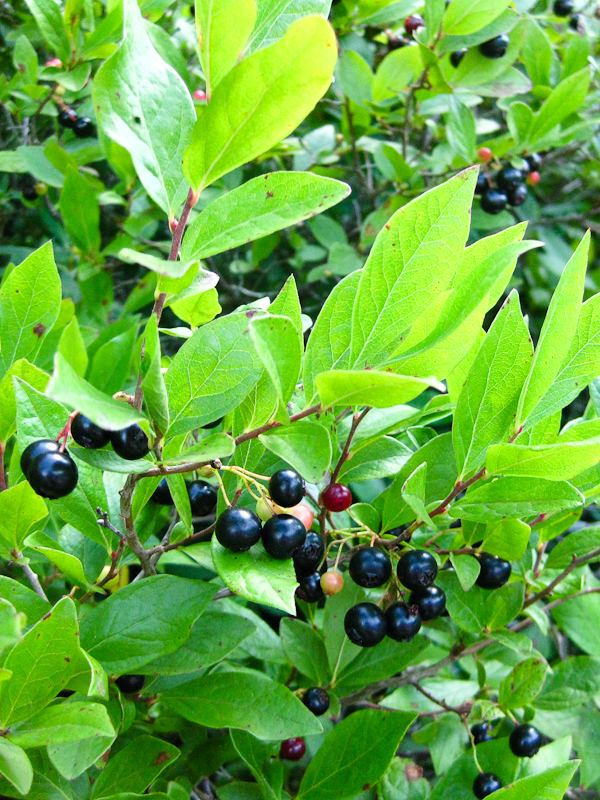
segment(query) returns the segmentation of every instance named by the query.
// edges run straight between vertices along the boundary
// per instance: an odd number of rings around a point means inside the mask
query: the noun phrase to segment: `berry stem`
[[[67,422],[63,428],[56,437],[56,441],[59,442],[62,440],[60,447],[59,452],[64,452],[69,437],[71,433],[71,428],[73,420],[80,413],[76,410],[69,415]]]

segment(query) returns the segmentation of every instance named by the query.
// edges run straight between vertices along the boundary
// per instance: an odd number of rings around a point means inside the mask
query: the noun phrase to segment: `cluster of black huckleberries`
[[[505,165],[493,175],[481,172],[478,177],[476,189],[476,194],[481,195],[481,209],[490,214],[498,214],[508,206],[517,207],[524,203],[528,195],[526,181],[533,185],[539,183],[542,158],[537,152],[524,156],[525,166],[523,170],[509,164]],[[480,152],[488,149],[482,148]]]
[[[509,746],[514,756],[530,758],[537,754],[543,742],[543,737],[539,730],[529,724],[519,724],[512,731],[509,737]],[[476,797],[482,800],[502,788],[502,781],[493,773],[480,772],[473,782],[473,791]],[[472,725],[471,732],[472,740],[475,745],[492,740],[493,722],[483,722]]]
[[[75,110],[68,106],[64,105],[60,109],[57,116],[59,125],[65,129],[72,130],[76,137],[81,138],[89,138],[95,136],[96,130],[92,121],[89,117],[79,116]]]

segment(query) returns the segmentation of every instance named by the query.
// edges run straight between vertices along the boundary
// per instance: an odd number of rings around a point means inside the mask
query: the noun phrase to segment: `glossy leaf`
[[[368,405],[374,407],[389,407],[408,402],[418,396],[428,388],[432,387],[442,391],[444,387],[433,378],[418,378],[381,371],[369,370],[359,371],[339,369],[320,373],[316,378],[316,386],[323,406]]]
[[[33,770],[30,762],[26,754],[23,749],[5,738],[0,738],[0,775],[7,779],[21,795],[27,795],[31,786],[33,778]]]
[[[243,51],[256,19],[256,0],[197,0],[195,17],[200,49],[202,68],[207,88],[207,95],[209,99],[213,91],[225,75],[233,68]],[[231,24],[234,19],[236,24]]]
[[[98,703],[80,702],[60,703],[48,707],[11,733],[11,741],[26,749],[65,742],[78,741],[98,737],[110,737],[114,735],[114,730],[104,706]]]
[[[113,795],[130,792],[142,794],[150,784],[179,757],[180,751],[171,744],[163,740],[146,735],[142,735],[133,739],[124,747],[109,758],[108,762],[94,783],[91,796],[95,800]]]

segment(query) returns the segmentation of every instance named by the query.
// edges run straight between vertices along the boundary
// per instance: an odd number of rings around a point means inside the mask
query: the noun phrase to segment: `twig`
[[[352,442],[358,427],[367,414],[370,410],[370,407],[366,407],[362,412],[354,414],[349,432],[340,457],[332,473],[331,472],[330,484],[335,483],[344,464],[349,457],[349,453]]]
[[[48,598],[43,589],[38,577],[34,571],[30,568],[29,564],[24,561],[24,557],[22,551],[13,550],[12,555],[15,560],[20,566],[36,594],[44,600],[48,602]]]
[[[136,479],[136,475],[129,475],[125,484],[120,494],[121,498],[120,508],[125,530],[125,536],[129,547],[138,558],[142,566],[144,575],[151,575],[157,573],[150,557],[150,552],[144,548],[135,530],[134,525],[131,507],[132,496],[135,487]]]
[[[571,574],[575,569],[599,558],[600,558],[600,547],[584,556],[574,557],[569,565],[548,585],[530,597],[525,601],[524,608],[528,607],[551,594],[557,586]]]

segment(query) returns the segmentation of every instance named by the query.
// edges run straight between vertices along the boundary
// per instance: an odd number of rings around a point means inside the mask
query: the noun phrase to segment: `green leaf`
[[[176,71],[162,59],[153,47],[136,0],[124,0],[124,38],[119,48],[100,68],[93,82],[93,97],[98,123],[104,134],[129,152],[139,178],[149,195],[172,218],[178,213],[187,191],[181,165],[184,151],[189,141],[195,118],[194,105],[185,84]]]
[[[218,294],[215,288],[204,289],[205,280],[203,276],[199,275],[190,286],[180,292],[173,297],[168,299],[167,304],[178,317],[193,328],[201,326],[214,319],[222,310],[218,300]]]
[[[12,604],[18,612],[24,615],[29,625],[33,624],[50,610],[51,607],[49,603],[38,596],[33,590],[14,580],[5,576],[0,576],[0,598],[6,600]]]
[[[410,713],[363,710],[354,713],[336,726],[327,736],[324,743],[311,761],[305,773],[297,796],[299,800],[339,800],[358,796],[364,787],[376,783],[382,776],[392,760],[415,715]]]
[[[350,192],[350,186],[337,180],[305,172],[280,171],[259,176],[228,192],[209,203],[193,221],[186,232],[182,247],[182,259],[204,258],[233,249],[319,214],[344,199]]]
[[[523,557],[526,551],[531,531],[530,527],[520,520],[506,519],[492,526],[484,538],[482,550],[511,561],[518,561]]]
[[[572,642],[584,652],[594,656],[600,657],[600,645],[597,634],[600,623],[600,597],[596,593],[573,598],[552,610],[552,616],[559,627],[569,638]]]
[[[213,536],[212,543],[212,554],[215,567],[220,576],[231,591],[247,600],[280,609],[295,615],[295,602],[294,595],[297,584],[292,559],[283,561],[273,559],[265,552],[261,545],[257,545],[247,552],[235,553],[225,548]]]
[[[214,588],[206,584],[169,575],[157,575],[128,585],[89,611],[81,620],[81,640],[83,648],[100,662],[107,671],[120,674],[131,671],[162,655],[172,652],[182,645],[189,637],[191,629],[196,620],[205,610],[214,592]]]
[[[427,512],[425,500],[426,496],[427,464],[422,463],[412,472],[406,480],[402,488],[402,497],[406,503],[410,506],[415,514],[415,519],[423,522],[432,527],[436,527]]]
[[[536,113],[529,132],[528,143],[532,147],[537,145],[556,127],[582,107],[587,96],[591,77],[589,68],[585,67],[562,81],[550,94]]]
[[[142,387],[144,400],[149,414],[159,431],[167,431],[169,424],[168,397],[163,374],[161,368],[161,349],[158,330],[158,318],[153,314],[148,321],[145,331],[145,348],[142,360]]]
[[[27,795],[31,787],[33,776],[33,770],[30,762],[26,754],[22,749],[5,738],[0,738],[0,775],[7,779],[17,790],[21,795]]]
[[[287,31],[283,39],[243,60],[228,73],[214,92],[210,103],[200,110],[191,143],[184,154],[184,172],[194,190],[199,192],[225,174],[259,156],[291,133],[314,107],[330,85],[337,55],[337,48],[333,30],[322,17],[310,16],[297,21]]]
[[[322,633],[309,625],[297,619],[285,618],[281,621],[280,634],[283,648],[287,658],[302,674],[306,676],[317,685],[325,685],[330,675]]]
[[[429,646],[425,637],[417,637],[409,643],[404,643],[399,647],[397,643],[390,639],[386,639],[374,648],[360,649],[359,654],[340,670],[336,680],[336,689],[342,696],[350,692],[359,691],[367,685],[380,680],[384,680],[400,672],[406,667],[417,662],[422,652]],[[347,653],[345,647],[342,653]]]
[[[0,540],[5,549],[6,555],[12,550],[20,550],[23,541],[33,525],[48,516],[48,511],[45,501],[35,493],[27,482],[23,482],[0,492],[0,518],[2,522],[0,529]]]
[[[48,242],[30,255],[5,278],[0,288],[0,371],[5,372],[17,359],[24,358],[34,360],[46,335],[57,321],[61,299],[61,285],[54,259],[52,244]]]
[[[573,656],[554,664],[552,671],[548,676],[541,692],[536,698],[535,703],[536,708],[551,710],[568,710],[580,705],[587,705],[589,696],[595,696],[600,690],[600,660],[587,656]]]
[[[238,406],[260,377],[262,369],[253,345],[248,334],[249,321],[245,314],[237,313],[218,319],[200,328],[181,348],[173,359],[165,377],[165,382],[169,398],[171,421],[170,435],[184,433],[221,417]]]
[[[71,49],[68,36],[62,18],[60,6],[53,0],[26,0],[26,4],[51,52],[56,54],[64,61],[68,61],[71,55]]]
[[[77,318],[73,317],[63,330],[57,348],[57,352],[61,354],[78,374],[83,376],[86,372],[89,360]],[[39,386],[35,388],[45,388]]]
[[[256,0],[196,0],[195,19],[199,42],[201,62],[209,101],[214,90],[226,74],[232,69],[243,53],[244,48],[253,29],[256,18]]]
[[[76,610],[73,601],[68,597],[61,600],[31,628],[6,656],[3,667],[12,671],[11,680],[0,682],[0,718],[4,727],[26,720],[47,705],[69,681],[79,649]]]
[[[583,495],[567,481],[550,481],[543,479],[502,477],[471,488],[462,500],[453,506],[450,511],[451,516],[475,521],[488,522],[506,517],[519,517],[536,516],[542,513],[558,512],[581,506],[584,501]]]
[[[470,210],[477,173],[475,168],[460,173],[449,181],[423,194],[397,211],[379,234],[362,271],[353,307],[351,353],[352,364],[360,369],[381,365],[389,358],[407,330],[429,306],[433,297],[446,288],[462,256],[469,230]],[[430,269],[435,261],[436,270]]]
[[[459,476],[467,475],[479,469],[484,462],[487,447],[508,437],[514,428],[518,400],[522,386],[530,367],[533,350],[528,330],[520,310],[517,292],[512,292],[495,319],[480,347],[457,402],[453,425],[453,439]]]
[[[517,422],[519,426],[525,422],[531,412],[542,399],[558,375],[571,347],[576,333],[583,293],[590,241],[590,235],[588,230],[564,269],[549,305],[529,373],[522,390],[517,413]]]
[[[48,375],[25,359],[20,359],[13,364],[0,381],[0,441],[6,442],[15,431],[16,419],[16,405],[15,388],[13,377],[21,378],[36,389],[44,391],[49,379]]]
[[[452,564],[455,570],[458,580],[463,591],[468,592],[475,584],[480,572],[480,565],[478,559],[474,558],[469,555],[456,555],[451,553],[449,557]]]
[[[502,707],[511,709],[523,707],[529,705],[542,690],[548,671],[548,665],[545,660],[540,657],[532,657],[518,663],[502,681],[500,685],[499,696],[499,702]]]
[[[480,634],[484,629],[497,630],[502,628],[519,614],[523,607],[524,590],[521,582],[510,582],[492,593],[488,590],[474,586],[465,591],[461,585],[457,575],[450,571],[445,571],[438,576],[438,583],[446,593],[448,610],[452,619],[461,629],[474,634]]]
[[[486,460],[486,467],[490,474],[497,475],[536,477],[552,480],[571,480],[582,472],[596,465],[599,461],[600,435],[586,440],[552,444],[530,445],[508,444],[491,447]]]
[[[69,166],[60,197],[59,208],[66,229],[73,242],[86,254],[93,256],[97,255],[101,245],[100,232],[100,208],[97,193],[88,180],[81,175],[76,167]]]
[[[537,775],[529,776],[499,790],[495,793],[498,800],[562,800],[570,784],[572,778],[581,763],[577,761],[569,761],[562,765],[546,771]]]
[[[300,420],[285,427],[281,427],[259,437],[259,441],[270,451],[292,466],[308,481],[314,483],[320,482],[331,463],[332,453],[331,439],[328,431],[322,424],[306,420]]]
[[[329,16],[331,5],[331,0],[258,0],[258,11],[256,24],[249,43],[248,51],[253,52],[274,42],[282,37],[289,26],[298,19],[309,14],[320,14],[325,17]]]
[[[370,66],[360,53],[346,49],[342,53],[338,62],[336,77],[345,96],[349,98],[358,105],[365,107],[372,99],[374,77]]]
[[[370,480],[394,475],[406,464],[412,454],[412,450],[404,444],[391,436],[384,436],[355,446],[351,451],[349,459],[345,460],[338,476],[343,483],[354,481]]]
[[[580,530],[573,531],[556,545],[550,553],[546,562],[547,569],[562,569],[570,565],[573,558],[585,556],[600,548],[600,524],[596,525],[590,525]]]
[[[129,403],[116,400],[97,389],[79,375],[75,371],[60,353],[55,354],[54,371],[46,392],[48,396],[88,416],[94,423],[107,430],[119,430],[137,422],[144,420],[143,414],[132,407]]]
[[[239,756],[248,766],[259,786],[263,800],[280,800],[280,793],[283,775],[277,763],[271,760],[273,745],[263,743],[250,734],[243,731],[230,730],[229,734],[233,745]]]
[[[443,30],[445,35],[469,35],[477,32],[494,21],[510,5],[510,0],[470,0],[453,0],[452,4],[447,6],[443,20]]]
[[[26,723],[11,731],[9,740],[26,749],[73,741],[81,741],[89,738],[114,736],[114,730],[105,707],[99,703],[81,702],[64,703],[62,702],[48,707],[28,720]]]
[[[406,47],[387,54],[378,67],[372,82],[372,97],[374,102],[382,103],[402,93],[416,79],[423,70],[423,61],[420,48],[414,47]]]
[[[316,387],[322,403],[324,407],[344,405],[367,405],[379,408],[389,407],[408,402],[421,394],[431,386],[443,392],[444,387],[433,378],[420,378],[395,374],[390,372],[370,370],[343,370],[339,369],[320,373],[316,377]]]
[[[172,688],[161,694],[161,702],[168,708],[194,723],[214,728],[231,728],[245,730],[259,738],[268,739],[284,739],[289,737],[316,734],[323,730],[319,721],[290,690],[261,673],[248,670],[214,673]]]
[[[253,318],[250,322],[249,331],[257,353],[274,386],[278,402],[278,411],[274,416],[281,421],[286,421],[288,417],[286,405],[294,393],[300,371],[303,352],[303,343],[302,332],[289,317],[270,315]]]
[[[458,154],[464,161],[469,162],[474,160],[476,144],[476,137],[475,118],[473,112],[463,103],[459,101],[453,96],[450,97],[450,111],[446,128],[448,143],[454,152]]]
[[[199,263],[197,258],[182,259],[177,261],[158,257],[154,255],[137,251],[130,248],[123,248],[118,251],[118,258],[125,263],[139,265],[168,279],[175,280],[183,277],[194,267]],[[209,285],[214,286],[218,280],[217,276],[202,269],[201,275],[206,276],[213,276]],[[165,282],[165,286],[160,286],[166,291],[171,289],[170,283]]]
[[[155,781],[157,777],[179,757],[180,751],[175,747],[166,741],[145,735],[134,738],[115,754],[110,757],[107,764],[102,770],[93,785],[91,797],[95,800],[116,794],[131,793],[143,793],[147,787]]]

